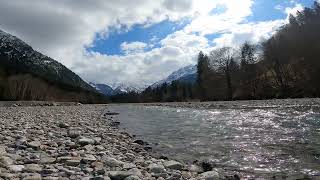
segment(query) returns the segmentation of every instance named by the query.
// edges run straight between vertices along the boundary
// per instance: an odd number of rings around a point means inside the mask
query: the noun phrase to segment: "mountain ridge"
[[[177,70],[172,73],[166,78],[155,83],[150,86],[153,89],[159,87],[165,83],[170,84],[174,81],[181,81],[190,83],[194,83],[196,81],[197,73],[197,66],[195,65],[189,65],[187,66],[186,66]]]
[[[1,30],[0,31],[0,99],[17,100],[61,100],[66,101],[77,100],[86,101],[89,99],[98,99],[99,93],[75,73],[57,61],[36,51],[29,45],[19,38]]]

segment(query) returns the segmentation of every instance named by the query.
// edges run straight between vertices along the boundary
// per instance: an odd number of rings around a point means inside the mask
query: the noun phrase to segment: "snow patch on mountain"
[[[197,66],[195,65],[189,65],[174,72],[167,77],[167,78],[157,82],[150,86],[152,88],[156,88],[160,86],[165,83],[170,84],[174,81],[180,80],[187,81],[195,81],[195,79],[197,75]]]

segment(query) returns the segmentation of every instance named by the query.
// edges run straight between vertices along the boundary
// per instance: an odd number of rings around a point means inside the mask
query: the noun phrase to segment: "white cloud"
[[[256,23],[240,24],[235,27],[228,33],[222,35],[221,37],[214,39],[214,43],[218,46],[231,46],[238,47],[243,43],[246,41],[250,41],[254,43],[258,43],[268,38],[276,32],[280,27],[286,23],[286,20],[275,20],[273,21],[267,21]]]
[[[288,16],[287,19],[289,18],[290,14],[294,16],[296,16],[298,12],[298,11],[302,11],[304,8],[305,7],[301,4],[296,3],[294,7],[286,7],[284,11],[287,15]]]
[[[243,22],[247,16],[251,15],[251,7],[253,3],[253,0],[230,0],[226,1],[216,1],[217,3],[210,7],[217,7],[218,4],[222,3],[226,6],[226,11],[221,14],[215,15],[210,14],[211,8],[205,8],[206,13],[195,18],[185,29],[186,32],[198,32],[202,35],[210,34],[227,31],[231,29],[237,24]]]
[[[133,42],[127,43],[129,42],[123,42],[120,46],[121,50],[127,54],[137,53],[139,52],[143,52],[144,50],[147,46],[147,44],[142,42],[139,42],[135,41],[137,42]]]
[[[126,83],[138,86],[152,83],[165,77],[173,71],[191,63],[195,63],[196,56],[200,50],[210,50],[208,39],[204,35],[216,33],[223,33],[222,37],[215,39],[215,43],[235,45],[248,38],[257,41],[273,32],[284,21],[278,21],[255,23],[247,23],[246,19],[251,13],[252,0],[94,0],[61,0],[57,1],[47,0],[32,0],[34,1],[18,0],[12,1],[0,0],[0,28],[21,38],[31,45],[37,50],[58,60],[88,81],[111,84],[115,82]],[[148,26],[155,24],[164,20],[179,21],[187,18],[192,22],[183,29],[175,32],[160,40],[155,36],[151,42],[160,42],[161,46],[147,51],[154,45],[141,42],[123,42],[120,47],[126,55],[109,55],[86,51],[86,47],[93,46],[94,39],[107,37],[111,30],[129,31],[132,26],[137,24]],[[212,9],[220,5],[227,9],[220,14],[211,14]]]
[[[274,9],[279,10],[283,11],[282,10],[285,8],[283,6],[279,4],[280,5],[276,5],[274,8]]]

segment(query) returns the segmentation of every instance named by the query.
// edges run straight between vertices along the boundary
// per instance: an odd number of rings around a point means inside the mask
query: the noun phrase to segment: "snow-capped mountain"
[[[77,75],[73,72],[60,63],[55,60],[40,53],[36,51],[30,46],[26,43],[18,38],[10,34],[0,30],[0,66],[6,69],[17,73],[26,74],[30,74],[36,77],[38,77],[47,81],[54,84],[58,84],[70,86],[74,88],[79,88],[91,91],[95,91],[91,86],[84,81]]]
[[[124,83],[114,83],[110,86],[115,90],[116,94],[124,93],[133,92],[142,92],[145,88],[145,87],[129,85]]]
[[[125,85],[127,84],[114,83],[110,86],[105,84],[98,84],[91,82],[89,84],[98,91],[103,94],[109,96],[125,93],[134,92],[138,92],[138,93],[143,91],[144,89],[144,88],[142,89],[131,86]]]
[[[174,72],[167,77],[167,78],[157,82],[150,86],[152,88],[156,88],[160,86],[165,83],[170,84],[174,81],[181,81],[193,83],[196,81],[197,75],[197,66],[195,65],[190,65],[185,67],[184,67]]]
[[[115,95],[115,91],[109,86],[105,84],[97,84],[90,82],[89,84],[99,92],[107,96],[110,96]]]

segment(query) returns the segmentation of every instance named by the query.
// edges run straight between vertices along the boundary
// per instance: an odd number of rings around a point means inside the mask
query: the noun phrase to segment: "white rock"
[[[194,165],[190,165],[188,168],[190,172],[202,173],[203,171],[203,170],[200,166]]]
[[[9,168],[10,171],[13,172],[19,172],[24,171],[22,170],[26,167],[23,165],[10,165]]]

